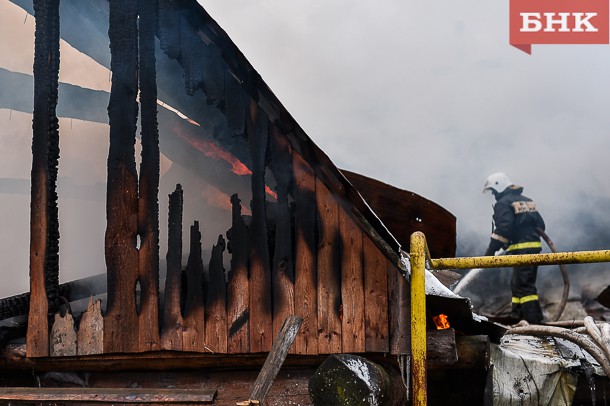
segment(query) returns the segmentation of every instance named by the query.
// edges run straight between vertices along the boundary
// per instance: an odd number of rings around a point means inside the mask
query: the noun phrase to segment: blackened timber
[[[232,228],[227,232],[228,244],[228,250],[231,255],[231,268],[228,274],[227,297],[228,349],[229,353],[244,353],[249,352],[249,290],[248,267],[248,244],[247,227],[241,214],[241,205],[237,193],[231,196],[232,212]]]
[[[369,239],[367,235],[364,235],[363,240],[364,268],[364,285],[365,335],[366,339],[365,348],[366,352],[381,352],[385,353],[389,352],[388,296],[388,275],[386,262],[386,258],[373,241]]]
[[[292,217],[288,199],[289,191],[294,196],[293,188],[294,186],[290,146],[282,133],[274,126],[270,126],[269,132],[271,157],[270,161],[271,169],[276,181],[277,201],[275,213],[275,244],[272,271],[273,317],[273,338],[277,336],[285,320],[291,315],[295,314],[294,285],[293,233],[292,226]]]
[[[295,342],[295,353],[300,354],[318,354],[317,342],[318,316],[317,312],[316,263],[316,256],[317,248],[315,240],[316,212],[315,179],[313,170],[297,152],[293,151],[292,156],[296,188],[295,193],[295,237],[296,241],[295,258],[295,315],[303,317],[303,323]]]
[[[161,348],[168,350],[182,350],[182,328],[183,322],[181,310],[181,301],[182,239],[183,197],[183,191],[181,185],[177,184],[174,192],[169,195],[168,232],[168,250],[166,255],[167,271],[165,284],[164,297],[163,324],[161,336]]]
[[[170,58],[175,59],[180,56],[180,17],[172,5],[170,0],[159,0],[159,32],[160,46],[163,51],[167,53]]]
[[[133,352],[139,350],[138,317],[136,310],[136,287],[138,276],[138,253],[136,245],[138,224],[138,183],[135,162],[135,138],[138,109],[136,98],[138,90],[137,74],[137,0],[114,0],[109,2],[109,32],[111,55],[112,83],[109,107],[110,143],[108,162],[107,209],[107,225],[105,239],[106,260],[108,281],[108,299],[105,319],[104,344],[104,352]]]
[[[342,311],[341,315],[342,331],[342,353],[361,353],[365,351],[364,291],[363,268],[363,250],[362,233],[354,221],[344,209],[339,208],[339,233],[341,237],[341,295]]]
[[[223,255],[226,245],[224,238],[219,234],[217,244],[213,246],[209,266],[209,279],[207,301],[205,308],[205,328],[206,346],[212,351],[216,353],[227,353],[227,322],[226,293],[225,272],[223,264]]]
[[[331,193],[320,180],[316,177],[316,200],[319,213],[318,218],[317,276],[317,283],[318,327],[317,331],[318,337],[318,353],[323,354],[341,353],[342,349],[341,332],[342,327],[340,314],[341,302],[341,266],[339,224],[339,206]]]
[[[270,266],[267,231],[265,199],[265,165],[268,142],[268,122],[266,114],[261,110],[254,100],[251,99],[247,119],[247,129],[252,159],[252,201],[251,205],[252,219],[249,229],[250,296],[250,352],[265,352],[270,350],[272,343],[272,322],[271,283]]]
[[[190,252],[186,269],[187,275],[187,292],[184,321],[183,334],[183,351],[204,351],[205,345],[205,311],[203,297],[203,269],[201,241],[201,234],[199,228],[199,224],[196,220],[190,229]]]
[[[159,137],[157,115],[157,96],[155,50],[155,29],[157,25],[157,3],[146,0],[138,0],[139,28],[139,84],[140,90],[142,158],[140,166],[138,209],[138,232],[140,239],[138,277],[141,289],[141,300],[139,316],[139,351],[159,350],[160,346],[159,340],[159,306],[158,302],[159,292],[159,209],[158,196],[160,169]]]
[[[390,353],[393,355],[399,355],[410,354],[410,327],[406,320],[410,320],[410,296],[408,290],[408,284],[405,278],[391,261],[387,261],[389,304]]]
[[[34,96],[31,189],[30,252],[30,305],[27,338],[27,355],[31,357],[49,355],[49,314],[53,314],[57,306],[58,264],[58,238],[57,197],[55,187],[57,176],[57,160],[59,156],[58,141],[58,121],[56,116],[57,94],[57,81],[59,65],[59,0],[47,1],[35,0],[34,7],[36,20],[35,37],[34,76]]]

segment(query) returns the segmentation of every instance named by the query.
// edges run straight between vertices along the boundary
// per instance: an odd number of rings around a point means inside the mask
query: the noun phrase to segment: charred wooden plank
[[[139,351],[157,350],[160,348],[159,327],[159,306],[158,302],[159,290],[159,209],[158,196],[160,169],[159,135],[157,117],[157,94],[155,48],[155,31],[157,24],[157,3],[144,0],[138,0],[139,66],[139,78],[141,113],[141,133],[142,157],[140,168],[138,207],[138,233],[140,237],[138,275],[141,291],[141,299],[139,317]]]
[[[365,235],[363,238],[364,256],[364,295],[366,352],[389,352],[388,298],[388,280],[387,265],[385,256],[369,238]]]
[[[205,347],[205,310],[203,298],[203,268],[201,242],[201,234],[199,230],[199,224],[196,220],[190,229],[190,252],[186,269],[187,277],[187,292],[183,330],[183,351],[204,351]]]
[[[272,313],[271,278],[266,219],[265,194],[265,165],[268,142],[268,120],[266,115],[258,106],[254,100],[250,100],[249,113],[247,117],[247,129],[252,159],[252,201],[251,205],[252,219],[249,229],[249,236],[250,292],[250,352],[265,352],[270,350],[272,343]]]
[[[167,271],[165,284],[164,297],[163,324],[161,336],[161,348],[168,350],[182,350],[182,330],[183,322],[181,308],[181,297],[182,287],[181,283],[182,259],[182,228],[183,206],[183,190],[181,185],[177,183],[175,191],[169,195],[168,223],[168,250],[166,255]]]
[[[295,208],[295,231],[296,235],[295,262],[295,315],[303,317],[303,323],[295,342],[295,352],[299,354],[318,354],[317,337],[318,321],[317,317],[316,256],[317,247],[315,239],[316,213],[315,179],[313,170],[297,152],[293,151],[293,165],[296,185]]]
[[[34,96],[31,189],[30,250],[30,288],[31,296],[27,336],[28,356],[46,356],[49,352],[49,314],[54,314],[58,306],[59,260],[59,229],[56,186],[59,151],[59,143],[58,120],[56,115],[59,65],[59,0],[45,1],[36,0],[33,5],[36,19],[34,67]]]
[[[405,278],[391,261],[387,260],[388,285],[389,301],[388,299],[389,309],[390,349],[390,354],[395,355],[410,354],[410,326],[408,321],[410,320],[410,297],[408,289],[408,284]]]
[[[342,326],[342,353],[365,352],[364,284],[363,271],[363,236],[361,231],[344,209],[340,208],[339,213],[339,232],[341,236],[341,280]]]
[[[274,340],[273,346],[266,359],[265,363],[252,387],[249,400],[253,400],[262,403],[270,390],[271,386],[279,371],[287,355],[289,350],[297,335],[300,327],[303,321],[302,317],[291,315],[283,323],[277,336]]]
[[[77,334],[77,355],[86,355],[99,354],[103,353],[103,327],[104,329],[103,318],[101,308],[101,300],[93,301],[93,298],[91,297],[86,311],[82,313]]]
[[[133,403],[142,404],[213,404],[218,391],[207,389],[181,389],[175,388],[169,389],[147,388],[42,388],[14,387],[12,388],[0,388],[0,400],[18,402],[43,402],[90,403],[88,402],[107,404],[129,404]]]
[[[290,147],[287,140],[277,127],[271,126],[269,130],[271,158],[271,169],[276,181],[277,201],[275,213],[275,243],[272,270],[273,312],[273,337],[276,337],[286,319],[295,312],[294,283],[295,276],[294,271],[293,246],[292,217],[287,196],[294,186]]]
[[[104,352],[131,352],[139,350],[138,316],[136,306],[136,294],[135,290],[138,278],[138,253],[136,245],[138,230],[138,182],[135,161],[135,138],[138,107],[136,100],[138,90],[137,75],[137,0],[122,0],[109,2],[109,36],[110,40],[112,80],[110,102],[108,107],[110,128],[110,144],[108,160],[107,205],[107,225],[105,237],[105,248],[108,282],[108,297],[105,320],[104,339]]]
[[[340,285],[341,269],[339,223],[339,207],[333,196],[323,183],[316,177],[316,200],[319,214],[318,219],[318,231],[319,239],[318,244],[317,267],[318,341],[318,352],[323,355],[342,352],[341,332],[342,325],[340,317],[341,297],[341,289]]]
[[[217,244],[213,246],[209,266],[209,288],[207,298],[207,303],[205,309],[205,329],[206,345],[211,351],[219,353],[226,353],[228,340],[227,333],[226,285],[225,280],[225,272],[223,264],[223,254],[226,244],[222,235],[219,235]]]
[[[49,355],[53,357],[58,356],[73,356],[77,354],[77,335],[75,329],[74,320],[70,312],[67,312],[63,317],[59,312],[55,314],[54,321],[49,338],[50,344]]]
[[[231,269],[228,274],[227,297],[227,306],[228,352],[233,353],[244,353],[249,352],[249,290],[248,267],[248,233],[246,225],[241,214],[241,208],[240,201],[237,194],[231,195],[232,211],[232,228],[227,232],[228,244],[228,251],[232,254],[231,261]]]

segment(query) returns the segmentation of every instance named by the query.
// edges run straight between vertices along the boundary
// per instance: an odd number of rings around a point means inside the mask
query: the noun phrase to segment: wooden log
[[[142,157],[139,174],[138,221],[138,233],[140,237],[138,275],[141,292],[139,319],[139,351],[159,350],[160,346],[159,327],[159,211],[158,195],[160,170],[159,135],[157,117],[157,98],[155,44],[155,32],[157,25],[157,5],[146,0],[138,0],[139,68],[139,79],[141,114],[141,131]]]
[[[228,244],[228,251],[232,254],[231,261],[231,269],[228,274],[227,300],[228,353],[249,353],[249,290],[248,267],[248,231],[241,214],[241,207],[239,197],[235,193],[231,196],[232,210],[232,228],[227,232]]]
[[[94,302],[91,296],[87,310],[82,313],[79,325],[79,329],[77,335],[77,355],[86,355],[99,354],[103,353],[103,337],[104,321],[101,309],[101,300],[97,300]]]
[[[140,404],[213,404],[217,393],[216,389],[187,389],[173,388],[169,389],[147,388],[42,388],[14,387],[12,388],[0,388],[0,400],[8,402],[41,402],[50,403],[59,402],[74,403],[129,404],[135,403]]]
[[[135,287],[138,279],[138,251],[136,245],[138,230],[138,183],[135,162],[135,137],[138,108],[136,100],[138,90],[137,75],[137,0],[109,2],[109,36],[110,40],[112,80],[110,102],[108,107],[110,128],[110,144],[108,160],[107,193],[107,225],[105,237],[105,252],[106,256],[108,297],[106,310],[104,336],[104,352],[133,352],[139,350],[139,337]]]
[[[276,181],[277,201],[275,213],[275,243],[272,270],[273,314],[273,337],[276,337],[287,317],[295,313],[294,282],[295,277],[294,270],[292,224],[292,218],[287,196],[295,184],[292,175],[292,160],[290,147],[286,138],[276,126],[270,126],[270,133],[271,169]]]
[[[265,363],[252,387],[249,401],[257,401],[262,403],[267,395],[271,386],[279,371],[297,335],[303,321],[301,317],[290,315],[284,322],[277,336],[274,341],[272,348],[267,357]]]
[[[265,160],[267,151],[268,137],[267,129],[268,123],[267,117],[254,100],[250,100],[249,113],[247,117],[247,130],[252,158],[252,201],[251,205],[252,219],[249,229],[249,235],[250,293],[249,297],[250,319],[250,352],[265,352],[270,350],[272,343],[272,309],[271,278],[266,219],[265,194]]]
[[[161,348],[168,350],[182,350],[183,346],[182,333],[183,320],[181,309],[181,301],[182,285],[181,281],[182,263],[182,228],[183,206],[183,191],[181,185],[177,183],[175,191],[169,195],[168,232],[168,250],[166,256],[167,269],[164,296],[163,325],[161,335]]]
[[[223,262],[223,254],[226,244],[222,235],[219,235],[217,244],[213,246],[209,266],[209,279],[207,301],[205,308],[205,328],[206,346],[212,351],[216,353],[227,353],[228,334],[227,329],[226,293],[225,272]]]
[[[390,354],[397,355],[410,354],[410,298],[407,281],[402,275],[397,267],[389,259],[387,262],[389,302],[390,352]]]
[[[190,229],[190,252],[186,269],[187,277],[186,299],[183,329],[183,351],[197,351],[201,352],[205,351],[205,310],[203,298],[203,266],[201,254],[201,234],[199,230],[199,222],[195,220]]]
[[[436,330],[431,330],[427,331],[427,356],[426,360],[428,365],[435,365],[442,366],[455,364],[458,359],[458,355],[454,328],[448,328],[450,329]]]
[[[342,327],[340,315],[341,299],[340,281],[341,277],[340,239],[339,232],[339,207],[330,192],[320,180],[316,178],[316,198],[318,210],[318,234],[319,238],[318,245],[317,268],[318,338],[318,353],[323,354],[341,353],[342,348],[341,335]]]
[[[361,231],[351,218],[341,207],[339,211],[341,246],[341,275],[342,331],[342,352],[349,353],[360,353],[365,352],[365,326],[364,309],[365,305],[363,271],[363,236]]]
[[[27,338],[26,336],[28,356],[47,356],[49,352],[49,314],[53,314],[57,309],[58,259],[58,224],[55,182],[57,177],[58,141],[58,121],[56,116],[57,94],[57,81],[59,65],[59,0],[45,1],[36,0],[33,4],[36,18],[34,68],[34,100],[33,123],[31,187],[30,244],[30,290],[31,294]]]
[[[64,356],[73,356],[77,354],[77,336],[72,315],[68,311],[63,317],[59,312],[55,314],[54,321],[49,339],[50,343],[49,355],[53,357]]]
[[[386,257],[377,247],[373,241],[364,235],[363,239],[364,255],[364,279],[365,341],[365,348],[366,352],[389,352],[388,296],[388,277]]]
[[[315,239],[316,214],[315,179],[313,170],[297,152],[292,152],[296,186],[295,209],[295,225],[296,241],[295,264],[295,314],[303,318],[303,323],[295,342],[295,352],[299,354],[318,354],[317,338],[318,334],[316,274],[316,255],[317,247]]]

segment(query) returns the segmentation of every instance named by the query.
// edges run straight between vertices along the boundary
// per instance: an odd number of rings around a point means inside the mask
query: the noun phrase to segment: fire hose
[[[564,286],[563,287],[562,297],[555,314],[551,319],[551,321],[557,321],[561,316],[566,306],[569,294],[570,286],[569,277],[564,265],[559,263],[559,267],[562,277]],[[548,246],[552,252],[556,253],[558,252],[553,242],[543,229],[537,228],[536,230],[539,235],[543,238]]]

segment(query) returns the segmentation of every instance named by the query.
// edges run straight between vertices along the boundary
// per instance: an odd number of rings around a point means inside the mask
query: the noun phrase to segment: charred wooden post
[[[158,303],[159,287],[159,212],[158,196],[160,167],[159,135],[157,117],[157,98],[155,44],[155,31],[157,24],[157,1],[138,0],[139,66],[139,79],[141,114],[141,131],[142,157],[140,169],[138,208],[138,232],[140,239],[138,277],[141,289],[141,300],[139,318],[139,351],[159,350],[159,307]]]
[[[168,249],[166,257],[167,266],[167,270],[164,294],[164,300],[163,323],[161,341],[161,348],[169,350],[182,350],[182,329],[183,321],[181,311],[181,294],[182,288],[181,284],[182,258],[182,227],[183,205],[183,190],[179,183],[174,191],[169,196],[168,235]]]
[[[341,295],[342,311],[341,315],[342,331],[342,352],[365,352],[364,294],[362,233],[346,211],[340,210],[339,226],[341,238]]]
[[[223,264],[223,255],[226,245],[224,238],[219,234],[217,244],[213,246],[209,266],[209,280],[207,300],[205,311],[205,329],[206,345],[211,351],[219,353],[227,353],[227,317],[225,272]]]
[[[389,309],[390,345],[390,353],[393,355],[411,355],[411,348],[410,326],[408,322],[410,319],[410,297],[408,284],[404,276],[402,276],[394,264],[388,261],[387,266],[388,277]]]
[[[339,221],[339,206],[332,194],[320,180],[316,178],[316,199],[319,212],[318,223],[317,274],[318,332],[318,351],[322,354],[340,353],[342,349],[342,326],[340,313],[341,303],[341,292],[340,287],[341,277]]]
[[[295,253],[295,314],[303,318],[303,323],[295,342],[295,352],[299,354],[318,354],[317,342],[318,332],[316,257],[317,248],[315,240],[316,215],[315,178],[313,170],[301,156],[293,151],[293,164],[296,187],[295,195],[295,242],[296,246]]]
[[[138,108],[136,98],[138,91],[138,67],[137,0],[112,0],[109,4],[109,30],[112,78],[110,101],[108,108],[110,128],[110,144],[108,160],[107,193],[107,225],[105,237],[105,251],[107,270],[108,301],[106,310],[104,336],[104,352],[135,352],[139,350],[138,316],[136,309],[136,287],[138,280],[138,252],[137,248],[138,224],[138,182],[135,161],[135,139]]]
[[[270,350],[272,343],[272,297],[267,293],[271,291],[271,278],[266,219],[265,194],[265,169],[268,141],[268,120],[266,115],[254,100],[251,100],[247,120],[247,129],[252,159],[252,201],[251,205],[252,215],[252,220],[249,227],[250,273],[250,352],[265,352]]]
[[[30,290],[31,294],[27,338],[27,355],[31,357],[49,355],[49,315],[54,314],[58,307],[59,259],[59,226],[56,188],[59,147],[58,119],[56,115],[58,88],[59,60],[59,0],[34,0],[34,8],[36,20],[34,67],[34,96],[32,158],[30,269]]]
[[[294,184],[292,174],[291,150],[287,140],[277,127],[271,126],[270,133],[271,169],[277,183],[277,204],[275,216],[275,245],[272,269],[273,313],[273,337],[277,336],[285,320],[291,315],[295,313],[294,289],[294,271],[292,225],[292,217],[288,200],[288,194]]]
[[[201,241],[201,234],[199,230],[199,222],[196,220],[190,229],[190,252],[186,269],[187,275],[187,292],[183,330],[183,350],[188,351],[202,351],[205,347],[205,311],[203,297],[203,269]]]
[[[231,268],[228,274],[227,295],[227,317],[228,339],[228,351],[232,353],[242,353],[249,352],[249,319],[250,315],[249,306],[248,250],[248,230],[241,214],[241,207],[239,197],[235,194],[231,196],[232,212],[232,228],[227,232],[228,244],[228,251],[231,255]]]
[[[378,249],[373,241],[365,236],[363,240],[364,254],[364,288],[365,296],[364,301],[365,305],[364,307],[366,347],[365,352],[381,352],[385,353],[389,352],[389,337],[388,333],[389,329],[388,302],[388,282],[387,261],[382,252]],[[395,269],[395,274],[400,274]]]

